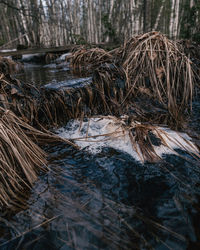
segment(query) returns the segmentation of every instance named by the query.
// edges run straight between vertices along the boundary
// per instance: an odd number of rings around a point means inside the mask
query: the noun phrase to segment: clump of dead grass
[[[28,83],[22,83],[16,79],[11,78],[9,75],[0,74],[0,107],[7,109],[12,111],[24,121],[33,126],[39,128],[43,127],[47,128],[56,127],[63,124],[70,119],[80,117],[82,113],[87,109],[86,106],[92,106],[92,92],[90,87],[78,88],[71,88],[58,90],[54,90],[46,88],[37,88],[34,84]]]
[[[12,60],[8,58],[5,58],[0,56],[0,73],[9,74],[16,72],[17,68],[17,63],[16,63]]]
[[[1,74],[0,81],[1,85],[0,92],[0,104],[5,108],[11,110],[25,121],[34,126],[41,123],[44,126],[48,127],[60,125],[70,119],[81,117],[87,113],[111,114],[118,115],[125,113],[133,112],[138,115],[138,119],[147,120],[156,112],[143,112],[144,108],[141,104],[137,109],[136,101],[142,98],[148,100],[151,105],[155,109],[159,108],[159,115],[161,119],[156,115],[156,121],[162,121],[166,124],[174,123],[179,128],[187,113],[188,107],[192,100],[195,79],[191,65],[193,65],[189,58],[185,55],[177,43],[168,39],[162,34],[158,32],[150,32],[145,34],[133,37],[125,43],[122,47],[109,52],[97,48],[87,49],[84,47],[80,47],[73,52],[71,58],[71,64],[74,70],[82,74],[93,74],[93,83],[89,86],[74,89],[52,90],[36,88],[33,84],[23,84],[16,80],[6,78]]]
[[[40,90],[32,84],[27,83],[25,84],[16,79],[12,78],[9,74],[5,76],[4,73],[0,74],[0,106],[4,108],[12,111],[26,122],[30,124],[34,125],[34,123],[37,119],[38,109],[39,109]]]
[[[197,80],[198,86],[200,86],[200,44],[197,44],[197,43],[190,40],[180,40],[177,42],[180,49],[180,50],[184,51],[184,52],[189,59],[193,62],[192,67],[195,74],[195,76]]]
[[[125,42],[123,46],[107,53],[101,49],[90,49],[80,48],[72,54],[71,63],[73,69],[82,74],[86,72],[93,73],[93,86],[92,90],[95,97],[96,103],[101,102],[103,109],[111,113],[113,106],[119,110],[127,110],[127,107],[135,103],[135,98],[143,96],[151,102],[156,101],[168,113],[166,120],[178,123],[185,119],[181,116],[185,116],[191,107],[195,80],[194,70],[192,61],[184,54],[184,50],[178,42],[169,40],[166,36],[158,32],[151,32],[136,36]]]
[[[136,36],[128,40],[118,52],[118,56],[120,56],[121,63],[126,73],[127,79],[128,91],[124,99],[124,101],[133,94],[136,95],[144,91],[164,105],[172,116],[176,118],[188,105],[192,100],[194,84],[194,76],[191,65],[192,63],[188,57],[179,49],[176,42],[170,40],[164,35],[158,32],[150,32],[145,34]]]
[[[100,66],[94,71],[93,76],[92,90],[93,90],[94,101],[98,107],[99,107],[102,112],[100,113],[106,112],[110,112],[110,114],[115,113],[116,115],[116,110],[117,110],[122,112],[120,103],[123,100],[124,94],[126,90],[126,75],[123,68],[113,63],[111,64],[105,63]]]
[[[73,70],[74,73],[82,74],[87,75],[87,74],[91,74],[92,71],[102,64],[111,62],[112,60],[112,55],[108,52],[103,49],[99,48],[94,48],[88,49],[84,47],[81,47],[72,53],[70,60],[71,66]]]
[[[20,197],[22,198],[24,190],[30,190],[33,184],[36,180],[39,173],[47,170],[46,161],[46,153],[36,144],[43,145],[47,145],[51,143],[63,142],[67,144],[77,148],[77,147],[73,142],[63,139],[44,129],[46,131],[40,131],[34,128],[15,115],[12,111],[6,110],[0,107],[0,142],[1,146],[0,151],[0,178],[1,182],[0,187],[0,207],[7,207],[17,202],[21,202]]]
[[[18,200],[18,194],[24,195],[23,194],[24,187],[30,188],[33,184],[36,179],[37,179],[37,175],[40,171],[44,171],[46,162],[45,157],[45,153],[29,138],[26,133],[31,133],[33,136],[37,134],[37,130],[28,125],[18,118],[10,111],[0,108],[0,142],[1,146],[0,151],[0,177],[1,181],[0,188],[0,206],[9,206],[13,200]]]

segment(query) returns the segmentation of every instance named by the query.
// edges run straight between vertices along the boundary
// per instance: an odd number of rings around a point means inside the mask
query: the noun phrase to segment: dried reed
[[[123,112],[120,103],[122,102],[126,88],[126,76],[123,68],[113,63],[111,64],[105,63],[100,66],[94,71],[93,76],[93,80],[92,87],[94,99],[93,101],[98,109],[99,113],[104,114],[108,113],[111,114],[122,114]]]
[[[93,73],[93,78],[92,91],[94,96],[93,100],[96,106],[99,104],[104,112],[116,114],[116,110],[123,113],[128,111],[130,106],[136,106],[135,103],[136,98],[143,96],[151,102],[157,103],[154,107],[161,106],[164,111],[164,118],[156,120],[166,120],[168,125],[174,124],[177,128],[184,119],[184,117],[191,106],[195,82],[195,78],[191,60],[185,54],[179,43],[170,40],[164,35],[158,32],[150,32],[145,34],[136,36],[125,42],[123,46],[108,53],[100,49],[89,49],[81,48],[72,54],[71,61],[72,67],[80,73],[86,72]],[[145,118],[150,119],[149,116]]]
[[[31,126],[15,115],[12,111],[6,110],[0,107],[0,142],[1,146],[0,153],[0,177],[1,181],[0,190],[0,207],[13,205],[14,200],[20,202],[20,196],[22,197],[25,190],[30,189],[34,182],[37,178],[39,172],[47,170],[46,163],[46,155],[40,147],[36,143],[41,145],[58,142],[62,141],[72,146],[78,148],[73,142],[61,138],[48,131],[43,132],[36,129]],[[44,128],[41,129],[45,130]]]
[[[87,75],[87,74],[91,74],[92,71],[102,64],[112,62],[112,55],[108,52],[103,49],[99,48],[95,48],[87,49],[84,47],[80,47],[79,49],[72,53],[71,60],[70,60],[73,71],[75,73]]]
[[[176,42],[170,40],[164,35],[158,32],[150,32],[145,34],[133,37],[124,44],[120,52],[121,62],[126,73],[127,79],[128,91],[124,99],[124,102],[131,94],[136,95],[139,93],[146,91],[150,95],[164,105],[172,116],[177,120],[178,114],[182,113],[189,103],[191,104],[193,94],[194,82],[194,76],[191,65],[192,63],[188,57],[181,51],[179,49]]]
[[[36,179],[37,179],[37,175],[40,171],[44,171],[46,162],[45,157],[45,153],[25,134],[30,132],[33,136],[37,134],[37,130],[29,126],[17,117],[10,111],[0,108],[0,142],[1,146],[0,153],[0,169],[1,167],[0,176],[1,181],[0,190],[0,206],[9,206],[13,200],[17,200],[20,199],[18,195],[20,194],[23,196],[24,187],[30,188],[33,184]]]
[[[9,75],[4,76],[3,72],[0,76],[0,106],[6,109],[12,110],[16,115],[21,117],[24,121],[31,123],[29,124],[34,124],[34,121],[38,119],[37,118],[38,111],[40,100],[39,102],[40,96],[40,91],[32,84],[27,83],[25,84],[16,79],[14,79]]]
[[[0,73],[9,74],[14,73],[17,69],[17,65],[19,65],[12,60],[8,58],[5,58],[0,56]]]
[[[193,63],[192,66],[194,73],[195,71],[195,76],[197,80],[198,86],[200,86],[200,44],[198,44],[192,41],[188,40],[179,40],[178,43],[179,48],[180,46],[180,50],[184,51],[185,55],[189,58],[190,58]]]

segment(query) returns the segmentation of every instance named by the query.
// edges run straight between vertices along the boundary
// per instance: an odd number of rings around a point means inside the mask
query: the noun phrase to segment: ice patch
[[[51,69],[56,69],[57,65],[54,63],[52,63],[50,64],[45,65],[42,67],[47,68],[51,68],[49,69],[53,68]]]
[[[130,138],[128,129],[124,129],[121,124],[116,118],[105,117],[103,118],[92,118],[87,121],[82,122],[82,123],[78,120],[73,120],[68,123],[66,127],[62,127],[56,131],[60,137],[70,139],[74,139],[75,142],[80,148],[90,152],[90,153],[95,154],[101,152],[102,148],[106,147],[110,147],[127,153],[132,156],[135,160],[143,163],[146,159],[141,156],[143,155],[138,144],[136,139],[135,147],[134,148]],[[155,126],[153,133],[157,138],[161,138],[162,143],[158,146],[153,145],[153,149],[157,156],[161,158],[165,154],[177,154],[175,149],[181,149],[190,152],[194,154],[198,154],[198,149],[192,142],[191,138],[187,134],[174,131],[167,128]]]
[[[52,69],[52,72],[65,71],[69,71],[69,63],[62,61],[64,62],[60,62],[58,65],[58,62],[45,65],[42,67],[45,68]]]
[[[72,53],[64,53],[66,54],[62,54],[58,59],[57,57],[56,62],[64,61],[67,59],[65,58],[71,56]]]
[[[74,87],[72,88],[78,87],[82,87],[86,85],[91,83],[92,79],[93,78],[90,77],[86,78],[82,78],[72,79],[64,81],[60,81],[59,83],[56,82],[52,82],[43,86],[45,87],[43,88],[58,90],[66,88],[69,88]]]

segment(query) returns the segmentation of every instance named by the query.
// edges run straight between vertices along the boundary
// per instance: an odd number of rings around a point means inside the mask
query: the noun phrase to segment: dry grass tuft
[[[46,130],[42,128],[45,132],[40,131],[34,128],[15,115],[12,111],[6,110],[0,107],[0,142],[1,146],[0,153],[0,178],[1,182],[0,187],[0,207],[8,207],[13,204],[19,203],[23,201],[22,197],[24,197],[23,192],[30,189],[33,184],[37,178],[38,174],[43,171],[47,171],[46,162],[46,155],[40,147],[35,144],[47,145],[50,143],[60,142],[64,142],[72,146],[77,148],[77,146],[72,142],[61,138]]]
[[[91,74],[92,71],[102,64],[112,62],[112,55],[108,52],[103,49],[99,48],[95,48],[87,49],[83,47],[80,47],[79,49],[72,53],[71,60],[71,66],[73,70],[74,73],[82,74],[87,75],[87,74]]]
[[[0,106],[6,109],[8,109],[14,112],[17,116],[21,117],[24,121],[34,125],[34,121],[37,120],[37,116],[39,107],[40,91],[32,84],[27,84],[29,83],[24,84],[19,81],[19,80],[11,78],[9,74],[5,76],[2,72],[2,74],[0,74]]]
[[[189,58],[190,58],[193,63],[192,66],[194,72],[197,80],[198,86],[200,86],[200,44],[198,44],[195,42],[188,40],[179,40],[178,43],[178,45],[183,52],[184,50],[185,55]]]
[[[194,87],[196,79],[192,61],[184,54],[184,50],[180,43],[170,40],[164,35],[158,32],[150,32],[145,34],[136,36],[125,42],[123,46],[107,53],[101,49],[86,49],[83,47],[73,53],[71,59],[71,63],[73,70],[81,74],[86,73],[93,73],[93,79],[92,90],[96,106],[101,105],[103,110],[112,115],[113,110],[117,110],[123,113],[127,111],[131,105],[135,105],[136,98],[144,97],[155,104],[157,102],[158,105],[154,105],[154,108],[162,106],[165,118],[160,120],[166,120],[168,125],[175,124],[175,127],[179,127],[185,116],[191,107]]]
[[[38,88],[32,84],[25,83],[27,84],[22,83],[15,79],[13,79],[8,75],[0,74],[0,107],[7,109],[12,111],[24,121],[33,126],[41,129],[42,127],[49,128],[58,126],[64,123],[70,119],[80,117],[85,108],[86,103],[91,103],[87,97],[91,97],[91,90],[86,88],[75,88],[59,90],[53,90],[45,88]]]
[[[122,112],[120,103],[122,102],[126,88],[126,76],[123,68],[113,63],[111,64],[105,63],[100,66],[94,71],[93,76],[93,80],[92,87],[94,98],[95,106],[98,107],[101,114],[108,112],[111,114],[116,114],[116,111]]]
[[[13,73],[17,71],[17,63],[16,63],[12,60],[8,58],[5,58],[0,56],[0,73],[9,74]]]
[[[38,131],[27,124],[18,118],[10,111],[0,108],[0,142],[1,146],[0,153],[0,177],[1,181],[0,188],[0,206],[9,206],[13,200],[20,200],[19,195],[23,196],[24,187],[30,188],[33,184],[36,179],[37,179],[37,175],[40,171],[44,171],[46,162],[45,158],[45,154],[26,134],[32,134],[32,136],[36,138]]]
[[[147,93],[166,107],[171,115],[176,119],[181,112],[186,108],[189,103],[191,104],[193,94],[194,82],[194,76],[191,65],[192,64],[189,58],[181,51],[180,51],[176,42],[170,40],[164,35],[158,32],[150,32],[145,34],[136,36],[125,42],[119,54],[121,58],[121,62],[126,73],[127,77],[128,92],[124,99],[124,101],[133,94],[134,95],[146,91]]]
[[[11,110],[25,121],[34,126],[42,125],[47,128],[60,125],[70,119],[94,114],[104,114],[117,115],[135,113],[137,120],[146,121],[150,120],[154,123],[163,123],[177,128],[181,126],[192,100],[195,79],[190,59],[183,54],[180,44],[170,40],[160,33],[156,32],[150,32],[145,34],[136,36],[127,41],[123,46],[110,52],[97,48],[87,49],[84,47],[80,47],[73,52],[71,58],[71,63],[74,71],[84,74],[93,73],[93,83],[89,86],[59,90],[38,89],[34,85],[28,84],[23,84],[15,80],[1,74],[0,79],[0,105],[5,108]],[[157,113],[146,111],[142,103],[144,99],[148,101],[153,110],[160,110]]]

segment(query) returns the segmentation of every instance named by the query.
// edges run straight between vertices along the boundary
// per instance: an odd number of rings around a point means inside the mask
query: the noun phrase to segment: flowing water
[[[162,158],[158,163],[142,163],[132,151],[128,141],[114,138],[111,142],[105,142],[94,136],[92,144],[88,142],[91,136],[97,135],[108,132],[105,127],[108,122],[105,117],[99,124],[98,117],[90,121],[85,119],[81,126],[79,121],[71,121],[63,127],[55,130],[61,137],[75,138],[87,135],[86,141],[79,140],[80,149],[75,149],[63,143],[44,146],[49,155],[49,171],[39,177],[32,190],[28,195],[26,206],[20,209],[14,214],[2,214],[0,218],[0,249],[35,249],[39,250],[48,249],[70,250],[75,249],[85,250],[102,249],[155,249],[159,250],[170,249],[198,249],[200,237],[200,162],[189,153],[184,152],[184,147],[171,145],[172,150],[165,150],[160,154]],[[48,87],[62,88],[64,86],[76,86],[80,83],[90,81],[90,78],[78,79],[69,73],[67,64],[63,63],[59,64],[42,65],[26,63],[24,71],[16,76],[23,81],[34,82],[38,85],[48,84]],[[179,137],[175,132],[167,130],[174,139]],[[184,139],[190,141],[190,137],[183,135]],[[200,111],[197,104],[196,109]]]

